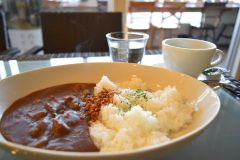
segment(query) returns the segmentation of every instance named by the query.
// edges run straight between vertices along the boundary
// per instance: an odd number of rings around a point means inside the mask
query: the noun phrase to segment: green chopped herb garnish
[[[147,101],[151,98],[147,95],[147,92],[146,91],[141,89],[137,89],[134,94],[135,98],[140,99],[145,99],[143,100]]]

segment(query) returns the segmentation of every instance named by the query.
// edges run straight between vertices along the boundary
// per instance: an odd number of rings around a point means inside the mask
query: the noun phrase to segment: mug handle
[[[218,57],[215,61],[211,62],[210,67],[213,67],[221,63],[222,63],[224,56],[224,52],[222,50],[216,49],[216,53],[214,53],[218,55]]]

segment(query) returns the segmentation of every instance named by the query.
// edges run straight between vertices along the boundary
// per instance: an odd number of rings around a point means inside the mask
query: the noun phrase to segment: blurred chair
[[[151,35],[151,30],[150,32],[152,20],[152,14],[156,8],[155,5],[156,2],[154,1],[148,1],[150,2],[144,1],[129,1],[129,14],[130,22],[127,27],[129,31],[144,32],[149,34],[149,38],[147,46],[147,48],[151,48],[152,47],[152,43],[151,45],[153,35]],[[143,13],[147,13],[145,17],[145,15],[138,17],[136,16],[135,18],[134,13],[135,15],[139,14],[139,15]]]
[[[160,31],[159,46],[157,47],[161,48],[161,44],[162,40],[166,38],[170,38],[174,36],[173,33],[175,31],[180,27],[180,21],[182,16],[182,12],[185,10],[186,2],[180,2],[168,1],[164,1],[163,4],[164,5],[160,7],[159,10],[162,14],[161,19],[161,23],[159,24],[153,24],[152,34],[155,35],[157,31]]]
[[[99,52],[103,51],[104,52],[108,51],[108,46],[107,41],[105,35],[110,32],[122,31],[122,14],[119,12],[42,12],[41,15],[42,30],[43,42],[43,48],[44,53],[61,53],[84,52]],[[35,48],[36,52],[34,50],[28,53],[32,54],[36,54],[39,50],[39,48]]]
[[[161,26],[159,27],[163,28],[167,28],[165,29],[171,28],[175,28],[179,27],[180,22],[182,15],[182,13],[185,9],[186,2],[178,2],[164,1],[163,6],[162,10],[161,8],[162,15]],[[175,20],[175,22],[174,23],[168,22],[170,18],[174,18]]]
[[[5,16],[4,12],[0,10],[0,55],[6,54],[10,55],[14,55],[20,52],[20,50],[16,48],[11,48],[11,45],[8,33],[6,22]]]
[[[208,40],[211,39],[214,43],[216,40],[216,30],[219,26],[221,20],[222,14],[224,11],[226,4],[226,2],[204,2],[204,5],[202,10],[202,14],[201,23],[198,25],[192,25],[191,28],[191,34],[193,34],[193,30],[199,30],[200,32],[200,39]],[[212,33],[212,36],[209,35],[211,35],[210,32]]]
[[[231,40],[232,36],[232,34],[235,24],[233,23],[223,23],[221,26],[219,33],[216,37],[215,42],[217,45],[221,38],[222,38],[226,39]]]

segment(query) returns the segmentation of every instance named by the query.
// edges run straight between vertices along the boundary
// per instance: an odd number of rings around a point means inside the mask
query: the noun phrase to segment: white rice
[[[99,83],[96,85],[94,93],[97,94],[104,88],[118,91],[119,94],[114,94],[113,104],[102,106],[101,109],[98,120],[90,126],[90,134],[96,146],[102,151],[118,151],[127,150],[160,144],[168,142],[170,140],[169,135],[170,132],[176,132],[187,126],[192,121],[192,117],[194,110],[193,104],[185,101],[175,87],[169,86],[162,90],[158,90],[153,93],[141,89],[146,89],[146,84],[140,79],[135,76],[130,80],[120,85],[118,85],[109,80],[107,76],[103,76]],[[122,88],[123,85],[126,88]]]

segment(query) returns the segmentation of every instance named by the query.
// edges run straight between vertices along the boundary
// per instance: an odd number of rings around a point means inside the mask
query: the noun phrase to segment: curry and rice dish
[[[175,133],[188,126],[192,121],[193,115],[196,110],[194,103],[186,101],[174,87],[169,86],[163,89],[152,92],[148,90],[145,83],[134,75],[129,81],[120,84],[116,84],[110,80],[104,75],[101,80],[96,84],[90,84],[78,83],[59,85],[34,92],[14,102],[6,111],[3,115],[1,120],[0,127],[1,133],[6,140],[20,144],[44,149],[66,151],[80,152],[119,151],[134,149],[161,144],[170,141],[170,133]]]

